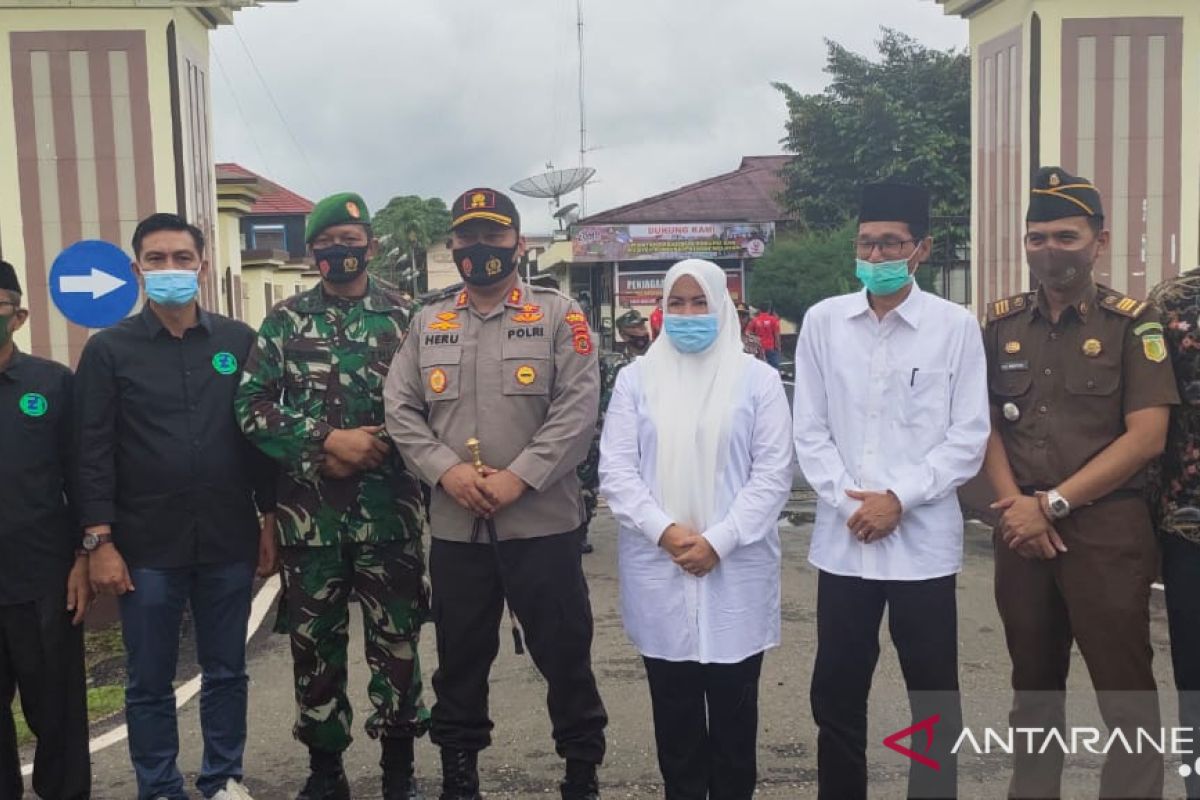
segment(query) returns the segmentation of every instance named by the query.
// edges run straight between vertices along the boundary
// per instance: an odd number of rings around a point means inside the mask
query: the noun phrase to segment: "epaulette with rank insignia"
[[[1025,311],[1032,302],[1033,295],[1023,293],[999,300],[988,305],[988,322],[1003,319]]]
[[[1119,315],[1134,319],[1138,318],[1149,306],[1148,302],[1138,300],[1104,286],[1098,286],[1099,302],[1102,308]]]

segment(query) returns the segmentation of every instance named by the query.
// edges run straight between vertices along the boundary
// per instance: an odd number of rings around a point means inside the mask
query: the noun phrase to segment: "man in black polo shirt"
[[[25,718],[37,737],[33,788],[44,800],[77,800],[89,797],[90,773],[82,621],[91,598],[86,558],[76,555],[80,531],[66,499],[71,452],[71,372],[62,365],[19,352],[12,339],[29,315],[21,305],[21,288],[12,265],[0,262],[0,466],[0,798],[21,797],[23,788],[12,709],[14,690],[18,691]]]
[[[147,296],[144,311],[92,336],[82,355],[75,382],[79,443],[79,509],[93,588],[100,593],[118,595],[128,667],[126,705],[130,752],[137,778],[139,800],[185,800],[187,796],[176,762],[178,743],[173,688],[181,617],[185,604],[190,606],[202,676],[201,707],[204,755],[197,786],[207,799],[244,800],[250,796],[241,782],[247,706],[245,641],[256,562],[261,575],[274,571],[274,466],[244,439],[233,415],[233,398],[256,334],[246,325],[200,308],[196,299],[200,281],[207,272],[202,232],[173,214],[156,214],[142,221],[134,233],[135,268]]]

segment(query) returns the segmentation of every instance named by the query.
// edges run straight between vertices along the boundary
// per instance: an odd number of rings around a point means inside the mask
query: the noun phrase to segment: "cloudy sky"
[[[340,190],[359,190],[373,208],[402,193],[452,198],[473,185],[506,188],[522,177],[544,171],[549,160],[558,168],[578,165],[579,131],[575,0],[301,0],[239,12],[236,27],[221,29],[212,36],[215,149],[218,161],[235,161],[313,199]],[[779,153],[786,115],[783,99],[770,82],[784,81],[803,91],[820,91],[826,84],[824,38],[872,55],[880,26],[896,28],[938,48],[966,47],[966,24],[944,16],[934,0],[584,0],[589,164],[599,171],[586,196],[591,214],[736,168],[741,156]],[[527,231],[545,231],[553,227],[546,201],[519,199]]]

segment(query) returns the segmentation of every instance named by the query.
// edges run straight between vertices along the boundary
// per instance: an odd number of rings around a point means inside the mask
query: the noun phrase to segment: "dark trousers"
[[[1010,726],[1066,730],[1065,700],[1072,642],[1076,642],[1089,671],[1104,722],[1109,729],[1120,728],[1132,743],[1140,727],[1156,737],[1161,726],[1150,638],[1149,595],[1157,569],[1157,548],[1145,503],[1140,498],[1122,498],[1082,508],[1055,525],[1068,551],[1050,560],[1024,559],[995,536],[995,594],[1013,666],[1014,705],[1010,714]],[[1101,772],[1100,797],[1142,798],[1163,796],[1163,756],[1147,747],[1142,754],[1127,754],[1122,747],[1112,747]],[[1016,798],[1060,798],[1063,757],[1060,747],[1050,747],[1044,754],[1015,751],[1009,795]]]
[[[82,626],[71,625],[71,616],[65,609],[65,579],[61,589],[37,602],[0,607],[0,800],[22,798],[23,786],[12,707],[15,691],[19,693],[25,720],[37,739],[32,788],[43,800],[81,800],[90,797],[90,755]]]
[[[496,553],[488,543],[470,544],[433,539],[430,554],[430,573],[433,590],[432,605],[439,665],[431,680],[437,697],[431,720],[430,738],[438,747],[477,751],[490,746],[493,724],[488,715],[489,673],[500,646],[499,630],[505,594],[520,623],[529,655],[548,684],[547,703],[558,756],[598,764],[604,759],[606,715],[591,666],[593,619],[581,561],[579,531],[534,539],[499,542],[498,552],[503,571],[503,588]]]
[[[953,798],[957,792],[957,761],[951,750],[963,726],[958,684],[957,617],[954,575],[923,581],[880,581],[820,573],[818,589],[818,649],[811,692],[812,709],[818,728],[818,796],[823,800],[866,800],[868,780],[866,753],[868,697],[880,650],[879,632],[885,605],[889,613],[889,628],[906,682],[914,724],[938,716],[932,748],[926,753],[924,732],[899,743],[938,762],[940,770],[913,761],[910,766],[908,792],[910,798]]]
[[[705,664],[644,658],[651,695],[658,760],[665,786],[665,800],[749,800],[754,794],[756,782],[756,748],[758,728],[758,691],[763,655],[759,653],[741,662],[732,664]]]
[[[190,606],[201,673],[200,715],[204,748],[198,787],[206,797],[216,793],[231,778],[242,779],[242,759],[246,736],[247,684],[245,646],[255,565],[235,563],[175,569],[134,568],[129,571],[136,590],[120,597],[120,611],[127,662],[126,709],[130,754],[138,784],[138,800],[153,798],[183,800],[187,797],[177,765],[178,733],[173,682],[176,673],[180,628],[184,606]]]
[[[1194,731],[1200,728],[1200,544],[1173,535],[1165,535],[1161,537],[1162,568],[1176,688],[1179,694],[1180,726]],[[1200,799],[1200,776],[1194,768],[1200,750],[1194,741],[1190,756],[1184,760],[1193,769],[1185,782],[1188,800]]]

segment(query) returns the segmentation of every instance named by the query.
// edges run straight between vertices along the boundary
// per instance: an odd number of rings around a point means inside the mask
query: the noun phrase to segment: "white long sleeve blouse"
[[[685,573],[657,543],[673,520],[661,505],[656,487],[657,436],[643,389],[640,362],[622,369],[608,407],[601,443],[600,488],[619,524],[619,573],[622,614],[628,636],[642,655],[667,660],[734,664],[780,643],[780,601],[781,555],[778,520],[790,494],[795,466],[790,409],[778,372],[763,362],[748,364],[740,391],[734,394],[735,405],[726,456],[718,471],[715,523],[702,533],[721,558],[717,567],[701,579]]]

